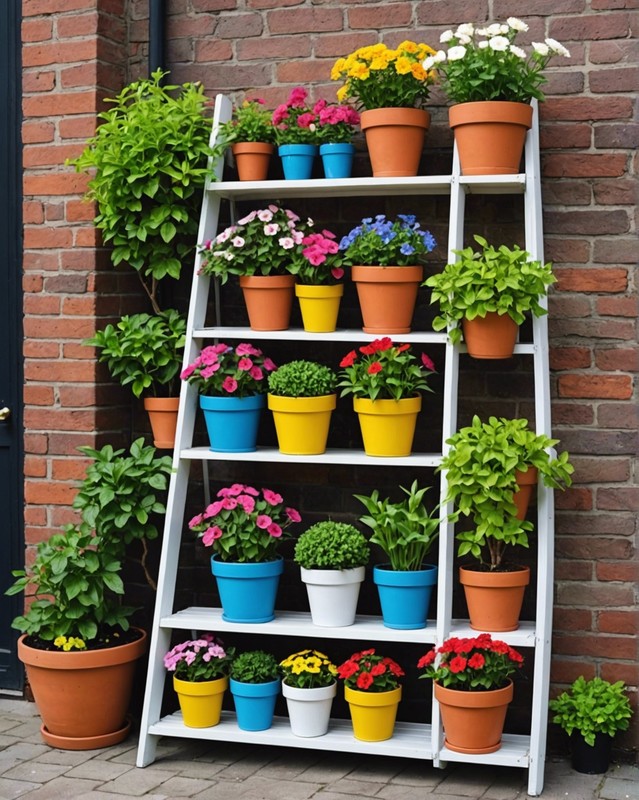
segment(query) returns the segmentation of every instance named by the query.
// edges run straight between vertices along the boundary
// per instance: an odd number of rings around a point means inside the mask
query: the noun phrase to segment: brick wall
[[[637,260],[639,248],[633,214],[637,198],[636,124],[637,44],[628,3],[611,0],[485,0],[479,3],[352,0],[167,0],[168,59],[173,81],[202,80],[210,97],[220,90],[240,98],[253,89],[273,107],[299,82],[311,86],[315,94],[332,95],[329,73],[335,58],[378,39],[393,45],[407,37],[435,44],[443,30],[464,21],[522,16],[530,26],[530,39],[554,37],[571,49],[571,59],[549,69],[548,99],[542,107],[542,164],[547,258],[554,262],[559,281],[552,294],[550,319],[554,433],[571,453],[576,467],[574,488],[557,496],[556,598],[553,679],[559,687],[582,673],[639,684],[637,653],[637,513],[639,509],[637,373]],[[113,427],[95,393],[95,367],[78,341],[92,329],[95,316],[116,312],[118,285],[107,287],[112,296],[97,301],[96,280],[110,282],[89,224],[90,210],[78,202],[84,181],[59,165],[92,130],[102,89],[115,89],[122,82],[123,39],[128,38],[128,79],[145,73],[147,0],[25,1],[25,245],[27,521],[29,542],[65,517],[78,465],[72,454],[77,439],[84,442]],[[503,375],[474,371],[466,385],[466,410],[482,392],[491,411],[504,408]],[[435,159],[450,157],[443,98],[433,93],[433,126],[428,143]],[[477,224],[508,232],[518,221],[509,204],[494,201],[477,210]],[[433,206],[433,223],[445,237],[445,207]],[[637,746],[635,729],[621,740],[628,747]],[[509,376],[514,386],[526,386],[525,379]],[[126,12],[127,30],[122,29],[121,12]]]

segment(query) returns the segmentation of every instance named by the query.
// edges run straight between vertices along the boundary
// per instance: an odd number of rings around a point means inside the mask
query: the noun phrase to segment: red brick
[[[81,144],[59,145],[48,144],[44,146],[37,146],[33,145],[25,147],[23,151],[23,163],[26,168],[53,165],[59,165],[64,163],[67,158],[73,158],[79,155],[84,148]]]
[[[591,302],[588,297],[565,295],[558,294],[552,295],[549,299],[549,313],[553,316],[579,318],[590,317],[592,313]]]
[[[32,227],[26,226],[24,233],[24,244],[25,248],[34,249],[44,249],[69,246],[72,241],[72,232],[69,228],[55,227]]]
[[[27,432],[24,437],[23,442],[25,453],[47,453],[48,443],[48,438],[46,435]]]
[[[233,53],[232,44],[227,41],[218,41],[213,39],[209,40],[199,41],[195,42],[195,59],[198,63],[202,63],[222,61],[227,61],[233,58]]]
[[[639,511],[639,487],[617,487],[615,488],[600,488],[597,492],[597,508],[604,510]]]
[[[69,119],[61,119],[58,124],[59,135],[63,139],[80,139],[84,140],[89,138],[95,133],[96,127],[96,114],[85,116],[74,116]]]
[[[314,83],[321,79],[323,75],[327,75],[330,68],[322,62],[314,60],[308,60],[300,63],[292,61],[283,61],[276,66],[276,74],[279,82],[292,84],[299,83],[309,84]]]
[[[88,40],[45,44],[28,44],[22,49],[23,67],[30,67],[92,60],[97,57],[97,44],[95,39]],[[42,116],[49,116],[43,112]]]
[[[600,676],[604,679],[613,682],[621,680],[629,686],[637,686],[639,683],[639,665],[636,659],[634,663],[628,664],[605,662],[601,663]],[[616,742],[620,741],[617,737]],[[617,734],[618,738],[621,735]]]
[[[577,120],[591,121],[611,119],[624,119],[631,120],[633,116],[632,99],[620,97],[606,98],[589,97],[563,98],[547,98],[540,108],[540,116],[542,120],[558,120],[562,121]]]
[[[97,10],[90,13],[60,16],[57,21],[57,31],[59,38],[65,38],[94,35],[98,33],[99,16]]]
[[[29,525],[46,525],[46,510],[41,507],[30,507],[25,509],[24,516],[25,523]]]
[[[55,130],[54,124],[50,122],[25,121],[22,126],[22,139],[24,144],[53,141]]]
[[[52,472],[51,476],[53,480],[68,481],[70,480],[79,481],[84,479],[86,468],[90,465],[91,460],[79,457],[72,459],[61,459],[59,458],[51,460]]]
[[[592,510],[593,506],[592,492],[590,489],[574,487],[568,489],[564,492],[555,494],[555,505],[557,509],[587,510]]]
[[[53,389],[50,387],[37,385],[26,385],[23,390],[23,400],[26,405],[52,406],[54,402],[54,396]]]
[[[256,37],[261,35],[263,31],[263,19],[261,15],[256,13],[246,13],[248,14],[228,15],[222,15],[219,19],[218,23],[215,29],[215,37],[219,39],[229,39],[233,40],[251,37]]]
[[[247,7],[258,9],[265,9],[289,7],[300,5],[305,1],[303,0],[247,0]],[[224,0],[194,0],[194,2],[199,4],[208,3],[208,4],[221,2]]]
[[[593,614],[590,610],[566,608],[555,608],[553,612],[553,628],[557,631],[587,631],[592,630],[593,618]],[[572,565],[574,562],[563,562]]]
[[[631,63],[636,62],[639,58],[639,42],[635,39],[617,40],[591,42],[589,50],[590,60],[593,64],[604,63]]]
[[[588,680],[592,679],[595,675],[595,664],[586,662],[582,659],[571,660],[566,658],[553,657],[551,668],[551,682],[568,685],[573,683],[578,677],[583,676]]]
[[[92,8],[95,4],[95,0],[29,0],[22,4],[22,12],[23,16],[36,16],[50,14],[58,14],[62,12],[81,10]]]
[[[95,425],[95,414],[91,411],[65,410],[56,410],[53,415],[50,410],[43,410],[31,408],[26,408],[24,415],[25,427],[35,430],[48,430],[54,428],[58,431],[92,431]]]
[[[597,367],[602,370],[616,370],[628,372],[639,372],[639,348],[635,347],[633,348],[625,348],[599,349],[595,351],[595,362]]]
[[[93,90],[88,91],[62,92],[45,96],[31,97],[24,98],[22,106],[24,115],[28,117],[44,117],[83,114],[95,110],[97,106],[97,93]]]
[[[596,565],[596,571],[597,579],[603,581],[611,581],[631,583],[637,583],[639,580],[639,564],[634,560],[630,562],[598,562]]]
[[[587,269],[577,269],[557,268],[553,271],[558,280],[554,287],[556,291],[601,293],[608,292],[615,293],[627,291],[627,270],[614,268],[600,269],[593,268]]]
[[[44,289],[48,292],[65,294],[70,293],[85,293],[87,290],[87,277],[83,275],[58,274],[46,278]]]
[[[63,343],[62,354],[65,359],[86,360],[94,360],[96,357],[95,349],[87,346],[81,343]],[[77,390],[77,387],[73,387],[74,391]]]
[[[556,528],[559,533],[564,534],[568,533],[577,536],[584,544],[593,540],[598,534],[602,534],[602,540],[612,544],[610,537],[632,537],[635,532],[635,517],[631,514],[616,513],[614,514],[597,513],[576,515],[564,514],[558,514]],[[628,558],[632,550],[625,549],[613,555],[612,553],[603,557],[608,558],[618,558],[622,560]],[[627,542],[616,542],[626,548],[628,544]]]
[[[347,13],[348,25],[351,29],[370,29],[376,31],[386,28],[401,28],[409,25],[414,7],[408,3],[394,3],[386,5],[364,6],[350,8]]]
[[[88,175],[72,173],[48,173],[39,175],[25,175],[23,182],[23,191],[26,196],[60,195],[83,194],[86,190],[89,179]]]
[[[563,180],[561,181],[549,181],[544,185],[543,199],[545,208],[552,205],[568,206],[583,205],[590,205],[592,201],[592,187],[585,181],[577,181]]]
[[[341,9],[323,8],[306,8],[302,9],[290,9],[276,10],[267,12],[267,20],[268,30],[271,35],[280,34],[309,33],[338,31],[343,29],[343,18]]]
[[[78,408],[81,407],[89,408],[96,405],[96,386],[74,385],[72,386],[60,386],[58,390],[59,400],[60,406],[65,408],[72,407]],[[91,348],[85,348],[89,352]]]
[[[563,238],[559,239],[550,237],[545,240],[545,247],[546,257],[555,263],[573,263],[585,264],[589,262],[590,258],[590,245],[588,241],[582,239],[578,240],[572,240]]]
[[[51,39],[53,28],[53,24],[51,19],[26,19],[22,21],[21,30],[21,38],[23,43],[30,42],[43,42]]]
[[[546,16],[569,13],[580,13],[586,10],[586,4],[584,0],[559,0],[555,2],[551,0],[495,0],[493,10],[495,20],[501,20],[513,15],[525,17],[533,15]]]
[[[371,38],[370,33],[360,33],[344,32],[346,33],[326,34],[324,33],[315,40],[314,45],[314,54],[319,58],[334,58],[336,59],[356,50],[371,43]],[[335,85],[336,89],[340,85],[336,83]]]
[[[626,482],[630,477],[630,459],[608,457],[592,458],[572,455],[571,460],[576,470],[572,480],[581,485],[591,483]]]
[[[578,15],[551,20],[549,36],[562,42],[603,40],[619,38],[626,38],[630,33],[629,14],[601,14]]]
[[[64,220],[64,205],[60,202],[49,202],[44,205],[45,211],[45,218],[47,222],[58,221]]]
[[[33,72],[31,71],[23,74],[22,87],[24,94],[52,91],[56,85],[56,76],[54,71],[47,72],[41,71]]]
[[[636,656],[636,644],[633,637],[621,635],[620,636],[588,635],[572,636],[564,634],[553,637],[555,653],[575,656],[616,659],[630,659]]]
[[[60,79],[61,85],[64,89],[83,87],[91,87],[99,83],[98,78],[98,65],[94,62],[60,69]]]
[[[597,419],[598,425],[602,428],[616,428],[636,431],[639,427],[639,406],[626,403],[599,404],[597,411]]]
[[[38,457],[27,456],[24,460],[24,474],[26,478],[42,478],[47,476],[47,463],[45,459]]]
[[[86,227],[82,228],[74,228],[73,245],[77,247],[97,247],[101,242],[101,233],[95,228],[91,227],[89,228]]]
[[[309,38],[297,36],[279,36],[265,39],[251,39],[241,40],[236,43],[236,47],[239,61],[257,60],[265,58],[308,58],[311,54],[311,43]]]
[[[592,70],[588,73],[590,90],[595,93],[634,92],[639,84],[639,68],[626,67],[628,68],[604,68],[596,70]]]
[[[609,264],[635,264],[639,257],[639,240],[635,235],[629,238],[617,237],[614,239],[599,238],[594,241],[594,248],[593,261],[596,263]]]
[[[559,397],[564,397],[622,399],[629,399],[632,395],[632,380],[629,376],[615,375],[583,374],[567,374],[559,376],[557,384]]]
[[[584,347],[564,347],[560,348],[553,348],[550,353],[550,361],[551,369],[556,370],[560,370],[586,368],[591,365],[591,353],[589,349]]]
[[[577,403],[563,403],[555,401],[552,407],[553,421],[555,424],[586,425],[592,424],[594,420],[594,413],[591,406]]]
[[[96,298],[89,296],[87,297],[73,297],[65,298],[63,302],[62,311],[63,315],[76,316],[95,316],[96,310]]]
[[[581,561],[560,559],[555,562],[555,581],[589,581],[593,580],[593,564],[588,561]],[[581,611],[584,618],[591,619],[591,612],[587,611]],[[589,627],[582,627],[579,629],[589,629]],[[567,609],[562,609],[565,615]]]
[[[23,345],[23,354],[25,358],[42,359],[50,358],[57,359],[60,357],[60,344],[57,342],[46,342],[27,340],[25,338]]]
[[[29,274],[23,276],[22,287],[24,292],[36,292],[41,291],[43,283],[43,277],[38,275]]]
[[[598,181],[593,188],[595,202],[600,205],[635,205],[639,199],[639,195],[635,181],[627,180],[626,181],[618,179],[614,181]]]
[[[38,202],[31,202],[25,201],[22,206],[22,210],[23,222],[26,224],[38,224],[44,222],[44,212],[42,203]]]
[[[36,320],[31,320],[27,318],[24,321],[24,332],[25,336],[39,339],[78,339],[90,337],[93,333],[91,322],[77,319],[40,318]],[[44,375],[39,379],[47,379]]]
[[[616,611],[602,611],[597,615],[598,621],[598,629],[602,632],[609,633],[637,635],[637,624],[639,621],[639,614],[636,612]]]
[[[25,295],[23,309],[25,314],[34,315],[50,315],[60,313],[61,298],[54,296],[37,294],[39,295]]]
[[[587,178],[602,177],[615,177],[625,174],[627,167],[627,156],[623,154],[584,154],[564,153],[560,154],[547,154],[542,157],[542,174],[546,177],[583,177]]]
[[[210,36],[213,32],[215,28],[215,19],[213,15],[207,16],[188,17],[184,15],[170,15],[167,21],[167,33],[168,39],[174,39],[184,37],[195,37]]]

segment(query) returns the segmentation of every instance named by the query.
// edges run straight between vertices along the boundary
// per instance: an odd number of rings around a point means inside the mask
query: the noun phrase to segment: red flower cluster
[[[374,692],[381,692],[390,691],[399,685],[399,679],[405,674],[401,667],[391,658],[377,654],[375,649],[368,649],[354,654],[338,668],[338,677],[345,681],[345,685],[352,689]]]
[[[523,665],[523,656],[505,642],[493,639],[487,632],[473,638],[450,638],[438,648],[434,648],[423,656],[417,663],[418,668],[426,670],[422,677],[430,677],[446,687],[464,690],[485,690],[499,688],[506,684],[508,677]]]

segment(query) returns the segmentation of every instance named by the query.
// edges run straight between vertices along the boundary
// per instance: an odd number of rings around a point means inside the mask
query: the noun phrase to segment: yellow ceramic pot
[[[295,293],[299,300],[304,330],[308,332],[317,333],[332,332],[336,330],[340,303],[344,290],[343,284],[329,285],[310,285],[296,284]]]
[[[223,697],[228,685],[228,678],[225,677],[210,681],[196,682],[183,681],[173,676],[173,686],[178,697],[183,718],[184,725],[188,727],[199,728],[211,727],[217,725],[220,721]]]
[[[365,452],[368,456],[387,457],[400,457],[410,455],[416,426],[417,416],[421,408],[422,397],[418,395],[413,397],[400,399],[399,401],[388,399],[373,401],[367,398],[353,398],[354,410],[358,414]]]
[[[304,397],[296,398],[273,395],[269,393],[267,397],[269,410],[272,409],[280,453],[294,455],[317,455],[325,452],[332,410],[336,407],[336,394],[313,397]]]
[[[349,703],[354,735],[357,740],[375,742],[390,739],[393,735],[398,705],[401,699],[401,687],[385,692],[375,693],[355,690],[345,687],[345,700]]]

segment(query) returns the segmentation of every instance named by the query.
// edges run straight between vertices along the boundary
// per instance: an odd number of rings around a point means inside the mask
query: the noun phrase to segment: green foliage
[[[176,378],[180,368],[185,340],[186,320],[175,310],[169,309],[154,316],[143,313],[125,316],[115,325],[109,324],[102,330],[97,331],[93,337],[85,340],[83,344],[97,347],[99,351],[99,362],[106,363],[112,377],[125,386],[129,385],[136,398],[148,389],[155,397],[161,394],[159,387],[166,386],[168,395],[176,394]]]
[[[297,360],[282,365],[269,375],[268,381],[269,385],[269,392],[274,395],[289,397],[316,397],[328,395],[334,392],[337,377],[334,371],[327,366],[315,362],[304,360]]]
[[[201,85],[187,83],[181,86],[161,86],[165,72],[156,70],[150,79],[137,81],[124,88],[114,99],[106,99],[113,107],[99,115],[102,123],[82,154],[71,162],[80,173],[96,169],[89,183],[88,198],[96,201],[98,208],[95,225],[101,231],[105,244],[112,245],[111,259],[115,267],[126,262],[139,273],[155,311],[159,311],[156,299],[157,282],[167,277],[178,279],[182,261],[190,253],[197,230],[202,189],[208,174],[207,159],[212,154],[209,145],[210,121],[203,115],[207,101]]]
[[[448,490],[446,501],[454,501],[456,508],[452,519],[458,519],[460,515],[471,516],[476,529],[458,533],[457,538],[460,542],[458,554],[462,556],[469,554],[496,569],[502,564],[505,548],[509,545],[528,546],[528,532],[533,529],[531,522],[517,520],[513,495],[517,491],[516,472],[536,467],[545,484],[550,487],[562,489],[572,484],[571,475],[574,470],[565,451],[556,458],[547,451],[560,441],[529,430],[527,419],[510,419],[490,417],[487,423],[482,423],[478,416],[474,416],[471,426],[462,428],[447,441],[450,448],[438,469],[446,471]],[[489,557],[485,562],[482,550],[486,546]]]
[[[244,100],[242,104],[234,109],[232,119],[220,127],[220,139],[227,144],[238,142],[250,142],[273,143],[275,139],[275,132],[271,120],[271,112],[263,107],[264,102],[261,98],[251,100]]]
[[[79,636],[86,640],[95,639],[99,626],[120,626],[126,630],[132,609],[121,605],[120,600],[125,588],[119,574],[127,545],[134,539],[155,538],[159,533],[150,520],[150,514],[164,514],[165,508],[158,494],[166,490],[166,476],[171,470],[171,459],[167,456],[155,458],[155,448],[143,445],[143,438],[132,443],[129,456],[121,457],[125,450],[114,450],[109,444],[98,451],[86,447],[79,449],[96,460],[88,467],[73,506],[81,513],[81,523],[67,525],[63,531],[38,544],[34,563],[25,569],[12,571],[16,580],[7,593],[13,595],[23,591],[34,598],[27,612],[13,620],[13,628],[46,640],[54,640],[58,637]]]
[[[575,730],[582,735],[587,744],[594,746],[595,734],[602,733],[612,737],[619,731],[627,730],[632,711],[623,681],[612,683],[597,677],[587,681],[581,676],[575,680],[568,692],[564,692],[555,699],[549,701],[549,708],[554,714],[552,721],[558,724],[569,736]]]
[[[234,658],[231,665],[230,677],[237,681],[245,683],[261,684],[271,682],[280,677],[280,669],[279,664],[276,659],[272,654],[259,650],[242,652]]]
[[[439,506],[429,512],[424,505],[423,498],[429,487],[419,488],[416,480],[409,489],[400,487],[408,498],[396,503],[391,503],[389,499],[380,500],[378,490],[374,490],[370,496],[354,495],[365,507],[368,513],[360,518],[361,522],[372,529],[371,543],[379,545],[388,557],[393,570],[400,571],[420,570],[439,532],[440,517],[436,516]]]
[[[515,245],[512,250],[502,244],[497,250],[481,236],[475,235],[474,239],[482,248],[481,252],[475,252],[472,247],[453,251],[459,257],[454,263],[448,264],[442,272],[432,276],[425,281],[425,285],[432,288],[431,303],[439,302],[440,314],[433,320],[433,327],[437,332],[449,326],[451,342],[458,343],[461,339],[461,323],[464,318],[472,320],[478,317],[485,317],[488,312],[496,312],[501,315],[508,314],[519,325],[524,321],[526,311],[538,316],[547,313],[538,300],[547,294],[547,287],[556,281],[550,264],[530,260],[530,255]]]
[[[350,524],[326,520],[317,523],[301,534],[295,546],[294,561],[306,569],[327,569],[344,570],[364,566],[368,563],[370,555],[370,548],[368,542],[362,533]]]

